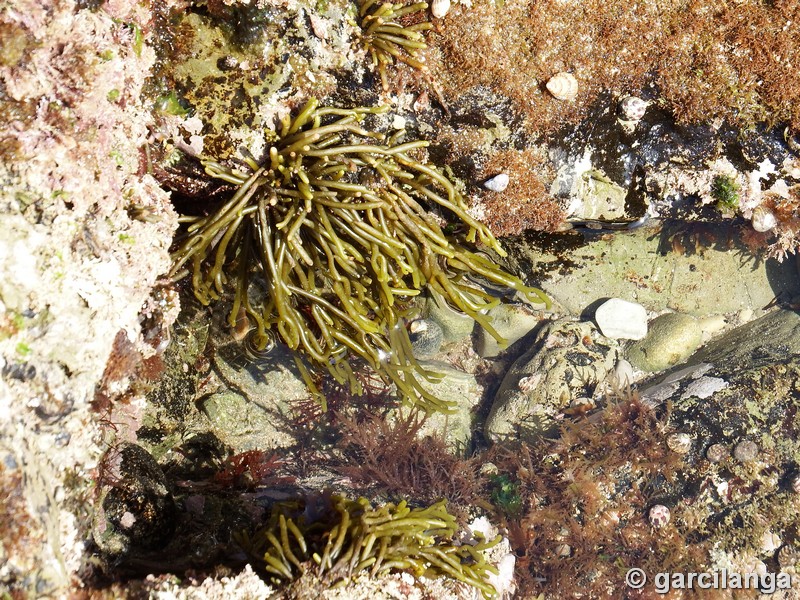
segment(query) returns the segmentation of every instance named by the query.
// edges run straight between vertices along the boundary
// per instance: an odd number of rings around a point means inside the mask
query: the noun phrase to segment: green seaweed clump
[[[447,512],[444,499],[426,508],[410,508],[405,501],[396,504],[388,503],[374,509],[365,497],[354,501],[336,495],[324,500],[327,506],[306,506],[283,502],[272,508],[269,525],[252,535],[242,534],[237,539],[247,552],[258,559],[274,583],[293,581],[305,574],[314,575],[327,586],[343,586],[365,569],[374,577],[396,570],[410,569],[415,575],[431,578],[446,576],[475,587],[488,599],[496,597],[496,589],[487,581],[489,573],[497,574],[497,569],[486,561],[483,552],[497,544],[502,536],[490,541],[481,538],[474,544],[453,545],[449,542],[457,532],[455,517]],[[307,520],[306,515],[312,513],[319,515],[316,519]]]
[[[515,482],[506,474],[498,474],[490,477],[491,491],[491,495],[490,499],[495,506],[506,515],[511,517],[518,516],[522,507],[522,500],[520,494],[520,487],[519,483]]]
[[[535,301],[550,304],[545,294],[504,271],[486,255],[466,246],[478,242],[504,256],[503,250],[487,227],[468,214],[465,200],[445,175],[414,156],[429,143],[422,141],[401,142],[402,131],[388,138],[362,125],[368,115],[386,111],[382,108],[325,109],[313,98],[294,118],[284,118],[263,160],[246,157],[244,171],[209,160],[203,162],[208,175],[239,186],[233,196],[207,215],[181,217],[188,227],[174,254],[170,277],[177,280],[190,273],[195,296],[205,305],[229,293],[233,297],[227,324],[239,331],[242,320],[252,328],[250,342],[257,351],[271,344],[270,332],[275,329],[284,343],[318,367],[325,367],[336,380],[360,395],[361,388],[350,361],[353,355],[367,362],[385,381],[395,384],[402,397],[428,411],[447,411],[452,408],[425,390],[416,375],[435,382],[439,375],[422,368],[414,358],[403,318],[409,315],[411,299],[429,287],[479,323],[503,344],[484,312],[501,301],[473,282],[476,278],[519,291]],[[459,236],[446,236],[430,206],[442,211],[447,221],[460,221],[464,232]],[[295,359],[311,391],[316,389],[302,361]]]
[[[713,180],[711,190],[711,195],[717,202],[717,209],[723,212],[733,212],[738,208],[739,202],[739,187],[736,181],[732,177],[725,175],[716,175]]]
[[[426,2],[420,2],[407,6],[374,0],[366,0],[361,4],[359,15],[363,32],[362,39],[363,46],[371,55],[374,67],[378,69],[384,91],[389,88],[385,66],[393,64],[396,60],[420,70],[426,70],[424,58],[418,53],[427,47],[421,32],[432,28],[432,24],[427,21],[405,26],[395,21],[407,15],[423,11],[429,6]]]

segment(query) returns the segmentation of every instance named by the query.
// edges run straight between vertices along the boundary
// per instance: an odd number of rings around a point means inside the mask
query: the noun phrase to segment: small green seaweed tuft
[[[394,384],[403,398],[427,411],[449,411],[452,407],[433,396],[416,377],[437,382],[439,375],[423,368],[414,358],[404,320],[410,313],[410,300],[427,288],[437,292],[503,342],[484,312],[500,301],[474,283],[475,278],[508,287],[549,306],[546,295],[503,270],[487,256],[467,247],[478,242],[504,256],[504,252],[490,230],[468,213],[466,201],[446,175],[416,156],[428,141],[401,142],[402,132],[385,139],[382,134],[361,126],[367,115],[385,112],[385,107],[345,109],[321,107],[314,98],[293,118],[284,119],[262,162],[246,156],[246,170],[231,168],[212,160],[203,161],[207,174],[239,187],[232,197],[207,215],[181,217],[189,227],[173,255],[174,262],[170,275],[175,281],[190,273],[195,296],[205,305],[232,292],[232,307],[227,320],[232,329],[243,316],[250,323],[253,346],[259,351],[270,343],[270,330],[276,330],[283,342],[318,367],[325,367],[335,379],[360,394],[360,384],[350,361],[355,356],[367,362],[384,380]],[[445,236],[430,205],[466,226],[459,237]],[[312,392],[317,390],[299,357],[296,362]]]
[[[259,560],[271,580],[275,583],[292,581],[305,574],[315,574],[324,585],[343,586],[362,571],[368,570],[372,578],[396,570],[411,570],[416,576],[435,577],[446,576],[479,589],[485,598],[494,598],[498,594],[488,580],[489,573],[497,574],[497,569],[486,561],[483,552],[500,542],[500,536],[492,540],[478,539],[476,543],[450,544],[457,531],[456,518],[448,512],[444,499],[426,508],[410,508],[405,501],[384,504],[375,508],[364,498],[353,500],[334,495],[320,500],[325,505],[306,506],[306,502],[282,503],[273,507],[268,525],[253,535],[241,534],[237,540],[247,552]],[[317,518],[307,519],[308,514],[315,514]]]
[[[396,21],[402,17],[423,11],[429,6],[426,2],[420,2],[407,6],[374,0],[365,0],[361,5],[359,12],[363,32],[362,39],[363,48],[371,54],[374,67],[378,69],[384,91],[388,90],[389,86],[385,67],[399,61],[420,70],[428,70],[419,51],[427,47],[421,32],[432,28],[432,23],[425,21],[405,26]]]
[[[735,180],[729,176],[720,174],[715,176],[712,183],[711,192],[712,197],[717,201],[717,209],[724,213],[728,213],[735,212],[739,204],[739,186]]]
[[[502,513],[509,517],[515,517],[519,515],[522,507],[522,500],[520,494],[520,484],[512,480],[510,476],[506,474],[497,474],[490,477],[491,501]]]

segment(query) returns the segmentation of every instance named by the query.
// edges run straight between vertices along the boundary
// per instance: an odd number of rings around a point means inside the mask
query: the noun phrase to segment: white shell
[[[670,520],[670,511],[665,505],[654,505],[649,512],[649,520],[651,525],[655,528],[661,528],[667,525]]]
[[[434,18],[442,18],[448,13],[451,6],[451,0],[433,0],[431,6],[431,12]]]
[[[621,100],[619,107],[622,117],[628,121],[639,121],[644,115],[649,103],[635,96],[629,96]]]
[[[509,176],[505,173],[501,173],[490,178],[483,183],[484,187],[490,191],[501,192],[505,190],[509,184]]]
[[[561,72],[550,78],[546,84],[546,88],[554,98],[561,100],[570,101],[576,98],[578,91],[578,83],[575,77],[571,73]]]
[[[764,206],[758,206],[753,211],[751,219],[753,229],[759,232],[766,232],[771,230],[777,226],[777,220],[775,214],[768,208]]]

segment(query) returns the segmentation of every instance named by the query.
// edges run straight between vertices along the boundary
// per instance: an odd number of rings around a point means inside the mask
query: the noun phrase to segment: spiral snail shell
[[[575,77],[571,73],[561,72],[550,78],[546,84],[546,88],[551,95],[558,100],[571,101],[577,97],[578,89],[578,83]]]

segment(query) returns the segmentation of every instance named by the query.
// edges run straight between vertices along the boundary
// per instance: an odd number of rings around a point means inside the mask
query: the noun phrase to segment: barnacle
[[[384,91],[389,89],[386,72],[386,65],[393,64],[396,60],[407,64],[417,69],[425,70],[424,58],[420,56],[419,51],[427,47],[421,32],[432,28],[432,24],[427,21],[405,26],[396,21],[407,15],[423,11],[429,6],[426,2],[420,2],[406,6],[377,0],[365,0],[361,5],[359,12],[363,32],[362,41],[364,49],[370,52],[374,66],[378,68]]]
[[[483,552],[497,544],[502,536],[489,540],[479,538],[475,544],[454,545],[449,542],[457,532],[456,518],[448,512],[444,499],[426,508],[410,508],[405,501],[384,504],[374,509],[366,498],[354,500],[334,495],[310,511],[300,503],[282,503],[273,507],[267,526],[252,535],[238,534],[237,540],[247,552],[262,563],[263,568],[274,582],[290,581],[305,573],[314,573],[321,580],[333,586],[346,584],[352,577],[367,569],[373,577],[397,569],[410,569],[418,576],[434,577],[447,576],[475,587],[487,598],[496,598],[496,589],[487,581],[489,573],[497,574],[497,569],[486,561]],[[313,520],[308,520],[306,514],[317,514]]]
[[[263,161],[245,157],[246,170],[230,168],[212,160],[204,161],[207,174],[238,186],[232,197],[210,215],[181,218],[188,225],[185,237],[173,254],[172,278],[178,279],[190,272],[195,296],[205,305],[232,291],[232,305],[227,322],[233,329],[241,326],[242,310],[254,327],[251,340],[256,350],[270,344],[270,330],[275,330],[283,342],[315,365],[325,367],[336,380],[361,393],[349,359],[355,355],[366,361],[384,379],[395,384],[402,396],[426,410],[447,411],[450,407],[425,390],[416,375],[435,381],[438,375],[422,368],[414,358],[403,319],[408,313],[411,299],[428,287],[476,320],[502,343],[484,312],[500,301],[472,282],[476,277],[517,290],[538,302],[549,302],[543,293],[502,270],[485,255],[465,246],[477,240],[500,254],[505,254],[488,228],[469,215],[464,198],[439,170],[412,157],[412,153],[428,145],[426,141],[401,142],[399,133],[389,138],[361,126],[368,114],[384,112],[385,108],[325,109],[312,99],[294,118],[285,117]],[[434,205],[466,227],[463,240],[447,237],[423,203]],[[311,389],[315,389],[302,361],[295,360]]]

